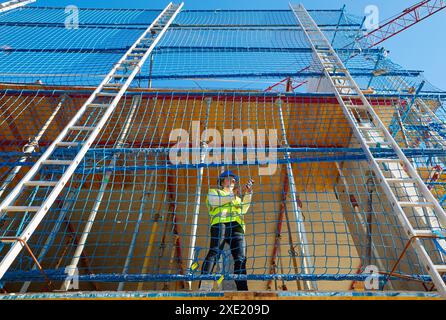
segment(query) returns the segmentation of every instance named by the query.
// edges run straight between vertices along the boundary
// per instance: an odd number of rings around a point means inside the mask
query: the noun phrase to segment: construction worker
[[[202,274],[207,274],[211,273],[219,258],[221,250],[223,250],[225,243],[229,244],[234,261],[234,274],[246,275],[246,252],[245,229],[244,216],[250,206],[252,195],[252,187],[253,181],[251,180],[245,185],[242,199],[238,196],[239,190],[239,177],[231,171],[224,171],[218,178],[217,183],[219,188],[209,190],[206,203],[209,210],[211,228],[210,229],[211,238],[209,251],[202,266]],[[246,280],[235,280],[238,291],[248,291],[248,286]],[[211,290],[213,286],[213,282],[207,281],[201,281],[200,290]]]

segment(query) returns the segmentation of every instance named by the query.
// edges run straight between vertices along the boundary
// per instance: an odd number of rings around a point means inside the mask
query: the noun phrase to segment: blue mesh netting
[[[253,84],[245,85],[241,80],[239,87],[256,89],[268,87],[261,79],[273,82],[287,76],[303,81],[307,78],[321,76],[321,68],[313,58],[309,44],[290,10],[257,11],[253,10],[238,11],[232,10],[184,10],[179,15],[154,52],[154,63],[151,73],[149,63],[145,64],[134,85],[138,86],[152,78],[153,86],[162,85],[161,80],[203,78],[251,79]],[[66,16],[64,8],[27,7],[0,14],[0,82],[33,83],[40,80],[45,84],[58,85],[97,85],[111,67],[133,43],[161,10],[81,9],[79,13],[80,21],[79,29],[67,30],[64,24]],[[355,38],[360,34],[361,19],[340,10],[309,11],[336,49],[342,49],[339,53],[363,88],[373,87],[377,92],[397,91],[400,87],[390,76],[404,76],[409,87],[417,87],[424,80],[418,72],[408,72],[384,57],[381,50],[372,50],[349,60]],[[385,69],[388,74],[374,75],[375,69]],[[426,86],[425,91],[439,91],[435,88]],[[184,82],[177,82],[178,87],[184,87]],[[170,82],[170,86],[176,86],[175,82]]]

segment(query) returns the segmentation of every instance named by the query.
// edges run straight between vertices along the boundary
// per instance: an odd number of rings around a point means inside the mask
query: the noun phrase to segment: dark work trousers
[[[225,242],[229,244],[234,261],[234,274],[246,274],[246,243],[243,228],[236,222],[231,222],[227,223],[221,223],[212,225],[210,230],[211,236],[209,251],[202,266],[202,274],[208,274],[212,272],[214,267],[217,262],[221,252],[224,248]],[[235,280],[238,291],[248,291],[247,281],[245,280]]]

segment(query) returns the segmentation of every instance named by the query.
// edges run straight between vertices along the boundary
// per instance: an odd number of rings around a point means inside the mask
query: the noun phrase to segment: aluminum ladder
[[[0,13],[4,12],[17,8],[36,2],[36,0],[11,0],[13,1],[9,1],[1,3],[0,4]]]
[[[6,254],[0,261],[0,279],[2,278],[21,251],[23,247],[27,247],[28,241],[79,165],[101,131],[106,125],[108,120],[131,83],[153,50],[183,7],[183,3],[175,5],[170,2],[167,6],[116,64],[64,129],[23,178],[0,204],[0,213],[7,215],[15,214],[17,218],[32,215],[20,232],[12,236],[0,236],[0,242],[11,246]],[[30,203],[26,196],[33,192],[38,192],[39,188],[47,188],[39,204]],[[55,178],[48,180],[44,170],[50,168],[59,173]]]
[[[314,53],[323,67],[324,73],[334,90],[338,101],[354,133],[366,155],[370,166],[373,170],[392,207],[403,227],[424,267],[429,274],[439,293],[446,299],[446,285],[441,274],[446,273],[446,264],[434,264],[431,257],[419,238],[436,238],[444,236],[444,232],[439,235],[440,230],[422,230],[414,228],[404,209],[423,208],[430,208],[443,229],[446,225],[446,213],[424,183],[411,163],[402,151],[370,104],[325,36],[306,10],[303,5],[289,5],[307,37]],[[393,191],[391,186],[403,187],[409,183],[412,184],[415,189],[425,200],[418,202],[404,201]],[[380,145],[385,145],[397,155],[398,159],[385,159],[375,158],[370,149],[377,146],[377,141],[368,139],[370,132],[381,137]],[[387,178],[384,171],[390,168],[384,164],[393,164],[392,170],[406,171],[408,177],[400,179]],[[370,122],[364,125],[361,119],[360,113],[366,114]],[[381,169],[380,164],[385,166]]]

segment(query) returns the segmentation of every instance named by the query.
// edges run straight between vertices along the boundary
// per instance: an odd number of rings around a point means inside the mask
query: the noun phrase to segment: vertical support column
[[[400,118],[396,120],[394,119],[393,118],[389,128],[393,131],[389,132],[391,133],[392,137],[395,137],[399,131],[399,126],[394,124],[396,123],[394,122],[399,122],[402,129],[407,118],[411,112],[412,108],[415,104],[418,97],[421,91],[425,84],[425,81],[422,81],[413,96],[410,103],[408,104],[407,108],[401,116],[398,112],[398,115]],[[404,85],[408,87],[409,85],[402,78],[398,78]],[[395,126],[396,130],[392,130]]]
[[[88,274],[91,275],[93,274],[91,267],[90,261],[88,258],[88,254],[85,253],[85,250],[81,255],[81,262],[84,266],[86,269]],[[64,222],[67,226],[67,228],[70,233],[70,237],[71,237],[73,242],[77,245],[79,244],[79,240],[76,234],[76,232],[72,225],[69,221]],[[98,285],[94,282],[90,281],[95,291],[98,291],[99,289]]]
[[[159,213],[158,209],[154,215],[152,227],[150,233],[149,242],[146,251],[144,255],[144,260],[141,272],[141,274],[145,274],[148,270],[150,258],[152,254],[153,248],[155,242],[156,232],[158,228],[159,222],[162,219]],[[138,283],[137,290],[139,291],[143,290],[144,282],[142,281]],[[151,210],[153,212],[155,212],[155,198],[153,198]],[[167,190],[167,184],[164,189],[164,199],[163,204],[166,200]],[[156,195],[157,183],[155,185],[154,196]],[[163,241],[164,241],[165,228],[164,228]],[[168,161],[164,157],[162,161]]]
[[[291,231],[288,214],[286,206],[287,199],[289,192],[289,183],[288,174],[286,171],[283,175],[283,189],[281,205],[277,224],[276,235],[271,259],[270,274],[274,274],[277,273],[277,256],[281,261],[280,253],[280,249],[281,245],[283,220],[285,216],[286,218],[289,244],[293,266],[297,274],[298,272],[298,266],[294,248],[294,243]],[[297,289],[302,291],[301,281],[296,278]],[[271,290],[272,279],[270,279],[267,284],[267,289]],[[283,280],[282,286],[282,290],[288,290]]]
[[[70,265],[67,266],[68,278],[63,282],[61,289],[63,291],[67,291],[70,285],[70,278],[75,274],[80,258],[85,247],[85,245],[93,225],[104,195],[113,171],[108,170],[102,180],[102,182],[95,201],[83,231],[72,259]],[[125,123],[122,131],[116,145],[118,149],[123,147],[133,120],[135,112],[141,101],[141,97],[136,95],[133,99],[131,109]],[[114,167],[120,155],[119,152],[112,157],[111,166]]]
[[[384,53],[384,48],[383,48],[380,54],[377,59],[374,67],[373,70],[377,70],[380,62],[381,62],[382,57]],[[370,79],[367,85],[366,89],[368,89],[370,88],[375,76],[373,72],[371,73]]]
[[[202,141],[200,151],[200,162],[201,166],[198,171],[197,180],[197,184],[195,198],[195,205],[193,218],[189,251],[188,262],[188,271],[190,271],[193,263],[194,263],[196,240],[197,231],[201,200],[202,180],[204,167],[206,156],[208,152],[208,146],[206,141]],[[206,112],[206,116],[204,128],[206,133],[208,125],[210,110],[212,102],[212,98],[207,98],[206,101],[207,107]],[[187,285],[188,290],[192,290],[192,282],[188,280]]]
[[[40,140],[56,117],[63,105],[67,97],[65,94],[61,99],[56,107],[48,119],[40,130],[35,137],[33,137],[29,143],[24,146],[23,150],[24,156],[21,157],[18,162],[22,164],[28,160],[29,154],[33,153],[38,147]],[[18,165],[10,172],[4,182],[0,188],[0,198],[2,195],[9,185],[19,173],[23,166]],[[21,292],[23,292],[22,290],[27,290],[31,282],[28,281],[22,286]],[[7,213],[0,213],[0,226],[3,224],[2,220]],[[39,260],[44,257],[39,255],[38,261]],[[37,267],[35,264],[33,268],[34,271]],[[44,249],[41,251],[44,252]]]
[[[24,226],[23,230],[16,240],[12,242],[8,252],[2,258],[0,262],[0,279],[6,273],[24,247],[22,241],[28,241],[40,224],[63,189],[70,179],[96,139],[105,126],[120,101],[151,53],[164,35],[182,8],[184,4],[176,5],[170,3],[141,35],[108,73],[72,119],[21,180],[11,191],[7,197],[0,204],[0,211],[13,212],[32,212],[33,216]],[[21,197],[26,191],[27,186],[38,188],[43,184],[53,188],[41,201],[40,206],[32,206],[25,197]],[[32,180],[44,177],[43,166],[54,165],[63,170],[57,180],[52,181]],[[68,149],[78,144],[82,145],[76,154],[72,155],[70,159],[57,159],[56,149],[61,150]],[[68,140],[72,131],[80,131],[85,132],[81,141],[74,142]],[[104,109],[102,114],[91,123],[85,121],[94,109]],[[158,34],[154,40],[146,38],[150,31]],[[106,97],[107,103],[97,103],[99,99],[103,101],[102,97]],[[121,82],[117,83],[118,78]]]
[[[149,78],[148,87],[150,90],[152,87],[152,81],[153,69],[154,57],[154,53],[152,52],[150,56],[149,74]]]
[[[182,259],[181,241],[180,236],[180,232],[177,221],[176,208],[176,197],[173,195],[177,193],[174,186],[173,176],[169,174],[168,179],[168,185],[167,187],[168,191],[169,207],[168,214],[172,217],[173,240],[172,238],[173,246],[173,251],[171,255],[171,259],[170,264],[174,258],[177,265],[177,269],[179,274],[184,274],[183,270]],[[181,288],[184,289],[184,283],[185,282],[181,281]],[[163,289],[167,291],[167,284],[166,282]],[[165,241],[165,239],[162,240]]]
[[[164,220],[161,240],[159,246],[157,266],[155,272],[159,274],[161,273],[160,268],[161,270],[161,265],[164,255],[166,247],[166,236],[168,228],[169,218],[171,214],[175,209],[175,204],[171,202],[171,198],[170,193],[172,189],[171,185],[170,170],[166,169],[165,191],[165,195],[164,200],[168,207],[163,219]],[[141,290],[143,287],[143,282],[140,282],[138,286],[138,290]],[[146,263],[144,263],[143,272],[145,272]],[[165,284],[164,290],[166,286]]]
[[[286,152],[284,157],[287,162],[286,164],[289,183],[290,189],[290,195],[297,226],[297,231],[300,242],[300,247],[302,259],[304,273],[309,274],[314,274],[314,267],[311,261],[310,252],[303,218],[298,205],[297,194],[294,177],[290,160],[290,152]],[[289,148],[285,126],[282,108],[282,99],[279,98],[276,102],[278,108],[281,127],[283,144],[282,142],[282,147]],[[316,281],[304,281],[307,290],[317,290],[317,285]]]
[[[61,226],[64,221],[66,215],[72,203],[65,199],[70,199],[75,196],[75,191],[70,191],[63,202],[60,206],[61,209],[56,221],[37,258],[38,261],[41,261],[46,255],[54,241]],[[19,293],[24,293],[28,291],[30,284],[31,286],[31,281],[26,281],[23,285]],[[32,270],[37,270],[37,265],[34,265]]]
[[[333,36],[331,43],[332,47],[334,44],[334,43],[339,27],[341,22],[344,15],[346,5],[344,4],[341,10],[341,13],[337,24],[336,29]]]
[[[363,217],[361,210],[359,206],[358,201],[350,191],[349,185],[347,179],[343,174],[343,170],[339,162],[335,162],[336,169],[339,175],[339,179],[343,186],[345,190],[345,192],[353,207],[357,217],[359,221],[360,226],[364,235],[366,235],[369,231],[366,224],[367,224],[366,217]],[[379,252],[373,242],[374,241],[370,241],[370,248],[373,251],[369,254],[374,256],[380,270],[384,270],[388,269],[384,266],[382,260],[378,258],[381,256]],[[342,201],[340,197],[338,200],[341,204],[341,208],[346,206],[342,206]],[[393,290],[393,287],[389,281],[390,289]],[[362,241],[357,241],[362,243]]]
[[[35,151],[38,146],[39,142],[41,138],[45,133],[59,112],[63,105],[65,101],[67,96],[64,95],[54,110],[51,115],[40,130],[35,137],[33,137],[29,143],[24,146],[23,150],[24,156],[21,157],[18,162],[23,164],[28,159],[29,155]],[[10,172],[0,188],[0,198],[4,192],[20,171],[23,167],[20,165],[18,165]],[[0,220],[4,214],[3,212],[0,216]]]
[[[145,204],[147,200],[148,194],[145,190],[142,198],[138,216],[137,220],[130,245],[128,251],[124,265],[123,269],[122,274],[127,274],[136,244],[137,237],[139,233],[139,230],[145,210]],[[157,183],[153,184],[153,181],[156,175],[156,168],[150,174],[149,186],[155,185],[155,189]],[[118,286],[118,291],[122,291],[124,288],[124,282],[120,282]],[[153,212],[156,193],[156,189],[153,193],[154,199],[152,203],[152,210]],[[157,155],[155,155],[155,167],[157,164]]]

